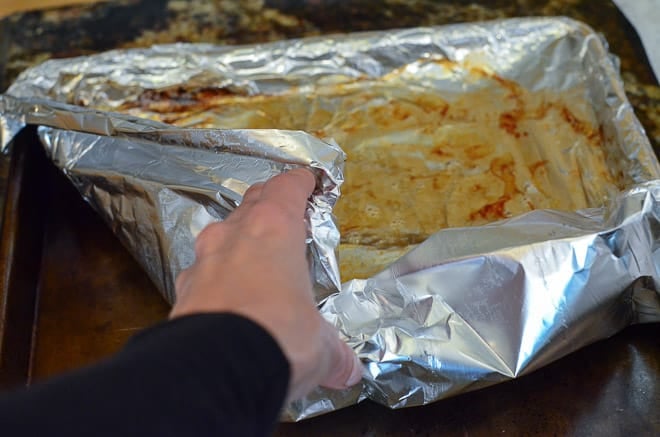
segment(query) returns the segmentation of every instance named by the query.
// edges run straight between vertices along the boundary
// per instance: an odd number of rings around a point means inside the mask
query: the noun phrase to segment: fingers
[[[245,208],[248,205],[252,204],[256,202],[260,199],[263,188],[265,184],[264,182],[259,182],[261,183],[256,183],[250,186],[246,191],[240,204]]]
[[[259,202],[274,202],[284,206],[291,207],[293,212],[304,211],[307,199],[311,196],[315,186],[315,177],[310,171],[302,169],[295,169],[288,172],[280,174],[270,179],[264,183],[256,183],[250,186],[244,195],[241,205],[247,206]]]
[[[253,211],[260,216],[251,222],[257,229],[252,230],[254,234],[261,235],[260,224],[280,225],[285,226],[289,224],[287,220],[299,220],[303,218],[307,203],[307,199],[311,196],[315,185],[315,177],[310,171],[302,169],[296,169],[276,176],[264,183],[256,183],[248,188],[239,207],[223,222],[208,225],[198,236],[195,243],[195,252],[197,259],[215,251],[226,237],[227,231],[227,224],[239,220],[251,210],[258,206],[259,211]],[[286,217],[277,217],[277,212],[284,212]],[[285,218],[279,221],[278,218]]]
[[[227,231],[226,225],[222,222],[217,222],[208,225],[200,232],[195,241],[194,247],[196,259],[198,260],[203,257],[215,251],[219,245],[221,245],[226,235]]]
[[[352,349],[343,341],[339,337],[335,328],[324,320],[324,324],[323,329],[326,331],[322,337],[327,338],[326,346],[327,350],[330,355],[329,360],[330,366],[327,373],[320,383],[321,386],[333,389],[344,389],[352,386],[358,383],[362,378],[362,363]]]
[[[311,195],[315,186],[315,177],[310,171],[302,169],[297,169],[278,175],[266,182],[261,191],[261,195],[260,200],[266,202],[273,202],[284,208],[290,214],[302,218],[307,204],[307,200]]]
[[[177,276],[175,280],[175,290],[180,291],[178,290],[183,290],[187,284],[189,278],[189,274],[188,269],[181,271]]]

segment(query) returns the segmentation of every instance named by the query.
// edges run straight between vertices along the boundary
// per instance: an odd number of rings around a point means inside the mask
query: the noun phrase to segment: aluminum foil
[[[249,46],[220,46],[208,44],[180,44],[158,45],[145,49],[115,50],[84,57],[50,60],[23,72],[6,92],[15,97],[50,99],[72,104],[111,110],[138,98],[146,90],[170,89],[184,84],[188,88],[224,88],[233,93],[249,95],[274,94],[322,80],[335,83],[362,77],[381,77],[396,69],[429,57],[440,56],[453,61],[483,68],[503,78],[511,80],[530,90],[548,89],[562,91],[579,84],[586,84],[591,102],[603,131],[610,164],[614,171],[621,171],[634,183],[652,179],[660,175],[660,167],[642,128],[627,99],[618,72],[618,61],[608,53],[606,43],[585,24],[566,18],[527,18],[443,26],[325,36]],[[470,88],[460,77],[443,77],[436,79],[449,94]]]
[[[638,186],[625,193],[606,211],[591,210],[580,213],[538,211],[489,226],[446,230],[439,232],[381,273],[367,280],[355,280],[345,284],[341,293],[331,296],[321,310],[323,316],[337,326],[365,364],[362,385],[340,393],[320,389],[288,408],[287,419],[298,420],[341,408],[368,398],[393,408],[421,405],[524,375],[597,340],[611,336],[632,323],[660,322],[660,245],[660,180]]]
[[[140,255],[143,264],[164,290],[171,286],[174,273],[191,261],[192,235],[206,223],[219,218],[239,201],[233,175],[241,173],[240,181],[260,180],[267,175],[244,164],[255,148],[255,130],[223,133],[220,144],[241,149],[226,162],[204,154],[218,137],[206,142],[205,130],[190,131],[98,112],[86,112],[50,102],[30,107],[37,97],[113,110],[145,91],[183,85],[224,87],[243,94],[275,93],[322,79],[336,81],[363,76],[376,77],[428,56],[439,55],[456,62],[472,62],[529,89],[561,91],[582,83],[602,129],[609,166],[624,175],[629,187],[607,207],[576,212],[539,211],[485,226],[440,231],[376,276],[342,284],[341,291],[324,300],[319,309],[364,360],[363,383],[347,391],[318,390],[285,408],[284,419],[299,420],[339,409],[368,398],[392,408],[420,405],[524,375],[585,345],[614,334],[631,323],[660,322],[659,253],[660,167],[625,95],[614,58],[609,55],[603,40],[584,25],[565,18],[526,19],[324,37],[245,47],[218,47],[207,45],[168,45],[139,50],[116,51],[70,60],[52,60],[24,73],[7,93],[26,100],[0,99],[4,145],[10,132],[25,123],[43,124],[42,113],[64,111],[49,117],[67,121],[40,128],[40,136],[56,161],[89,199],[103,203],[111,225],[130,244],[148,241],[148,233],[184,232],[188,256],[183,260],[160,239]],[[333,204],[342,175],[336,166],[342,158],[335,148],[319,143],[332,157],[322,161],[323,207]],[[324,269],[314,269],[318,282],[327,285],[334,282],[317,278],[337,266],[328,250]],[[198,178],[197,163],[224,182],[221,190],[212,178]],[[332,242],[337,243],[336,229],[325,225],[327,218],[310,222],[312,229],[333,229]],[[116,128],[127,123],[139,124],[143,134],[135,135]],[[278,172],[291,163],[287,160],[266,160]],[[468,86],[451,78],[439,78],[458,91]],[[296,165],[314,165],[317,161],[305,152],[303,161],[293,160]],[[85,117],[108,119],[90,130]],[[168,202],[183,186],[188,190],[176,202]],[[148,205],[140,215],[132,212],[134,203]],[[259,145],[257,157],[269,156]],[[261,136],[256,143],[272,145]],[[170,204],[186,206],[167,210]],[[293,134],[281,133],[289,141]]]
[[[221,130],[177,129],[167,125],[117,114],[103,113],[50,101],[19,100],[9,96],[0,96],[3,132],[0,138],[4,143],[26,124],[37,124],[39,136],[52,160],[67,175],[83,196],[101,215],[146,271],[169,303],[175,302],[174,281],[180,271],[190,266],[194,260],[194,240],[206,225],[223,219],[240,204],[242,196],[249,186],[296,167],[307,167],[317,174],[317,189],[308,203],[307,217],[310,224],[308,244],[311,270],[317,301],[340,288],[339,274],[334,251],[339,241],[339,235],[331,212],[343,180],[342,169],[345,157],[341,149],[302,132],[263,130]]]

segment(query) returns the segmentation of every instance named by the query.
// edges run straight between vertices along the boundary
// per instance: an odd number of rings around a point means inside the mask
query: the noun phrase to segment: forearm
[[[247,319],[230,314],[207,314],[180,318],[149,329],[136,336],[115,356],[97,365],[34,386],[30,389],[0,396],[0,429],[3,435],[39,435],[64,433],[69,436],[84,435],[197,435],[268,435],[272,430],[288,389],[289,365],[277,344],[265,330]]]

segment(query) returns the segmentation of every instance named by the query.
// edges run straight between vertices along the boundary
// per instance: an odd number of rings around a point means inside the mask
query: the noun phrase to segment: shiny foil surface
[[[223,219],[240,204],[243,194],[251,185],[297,167],[307,167],[317,174],[317,190],[309,201],[306,215],[310,224],[308,244],[310,264],[316,298],[320,300],[341,286],[334,251],[340,237],[331,212],[343,180],[342,169],[345,156],[336,145],[326,143],[302,131],[179,129],[170,126],[119,114],[103,113],[50,101],[32,99],[28,101],[0,95],[0,110],[4,113],[3,124],[11,128],[1,133],[3,142],[26,124],[37,124],[39,136],[53,162],[66,174],[83,196],[99,213],[147,272],[169,303],[175,302],[174,281],[180,271],[190,266],[194,260],[194,240],[206,225]]]
[[[642,128],[626,98],[614,58],[608,52],[604,41],[585,25],[565,18],[531,18],[438,27],[330,36],[243,47],[219,47],[207,45],[172,45],[133,50],[119,50],[70,60],[52,60],[23,73],[0,102],[2,145],[24,124],[40,124],[39,135],[55,161],[105,217],[171,301],[174,275],[192,262],[192,240],[205,224],[220,219],[235,206],[248,185],[297,165],[317,168],[322,188],[309,207],[312,255],[320,310],[364,361],[363,383],[344,392],[320,389],[284,409],[284,420],[301,420],[348,406],[368,398],[394,409],[419,405],[521,376],[588,344],[612,335],[631,323],[660,322],[658,233],[660,229],[660,168]],[[242,95],[274,94],[321,80],[334,83],[361,77],[378,77],[433,56],[475,65],[531,90],[564,91],[578,84],[586,89],[584,100],[593,110],[601,130],[608,165],[622,176],[626,188],[603,207],[571,212],[541,210],[482,226],[441,230],[375,276],[343,283],[338,293],[329,294],[338,282],[334,252],[339,236],[330,215],[342,178],[343,154],[332,145],[300,133],[281,131],[188,129],[55,103],[59,101],[112,110],[150,90],[170,88],[181,84],[220,87]],[[475,86],[451,75],[435,81],[456,95]]]

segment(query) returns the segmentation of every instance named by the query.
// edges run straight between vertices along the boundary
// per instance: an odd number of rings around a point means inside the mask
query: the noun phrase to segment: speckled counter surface
[[[5,89],[21,70],[52,57],[64,57],[87,54],[114,48],[146,46],[177,41],[240,44],[331,33],[431,25],[521,16],[541,15],[546,16],[565,15],[586,23],[605,36],[612,52],[620,58],[622,74],[628,95],[658,154],[660,150],[660,90],[635,32],[610,0],[496,0],[464,1],[398,0],[190,0],[120,0],[115,2],[14,15],[0,22],[0,89]],[[660,435],[660,387],[657,381],[660,370],[660,324],[630,328],[614,338],[591,346],[519,380],[424,407],[390,412],[370,402],[296,425],[282,425],[277,435],[495,435]],[[4,198],[7,175],[7,156],[0,159],[0,201]]]

